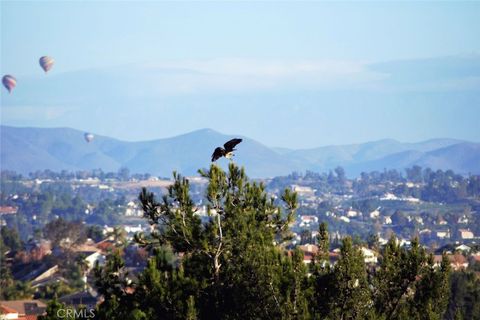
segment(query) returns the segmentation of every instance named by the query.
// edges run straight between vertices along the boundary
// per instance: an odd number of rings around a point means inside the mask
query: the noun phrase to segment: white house
[[[348,223],[350,222],[350,219],[349,218],[344,216],[340,216],[339,219],[340,220],[345,222]]]
[[[95,251],[97,252],[90,252],[86,253],[87,255],[85,258],[86,262],[87,260],[89,270],[93,268],[94,267],[96,262],[98,261],[99,265],[101,266],[105,264],[105,260],[106,260],[105,256],[100,253],[101,252]]]
[[[448,238],[450,238],[450,231],[448,230],[444,230],[442,231],[438,231],[436,232],[436,236],[441,239]]]
[[[352,209],[350,209],[347,213],[347,217],[351,218],[359,216],[359,213],[356,211]]]
[[[376,264],[378,260],[375,251],[365,247],[361,247],[361,249],[364,259],[365,263],[370,264]]]
[[[455,249],[456,251],[469,252],[471,251],[471,247],[470,247],[466,245],[463,244],[458,246]]]
[[[369,213],[369,215],[371,219],[375,219],[379,217],[380,215],[380,207],[379,207],[373,211]]]
[[[315,195],[315,190],[310,187],[307,186],[293,185],[291,187],[293,191],[297,193],[299,196],[304,197],[310,197]]]
[[[387,225],[388,225],[392,224],[392,220],[390,216],[384,216],[383,219],[383,223]]]

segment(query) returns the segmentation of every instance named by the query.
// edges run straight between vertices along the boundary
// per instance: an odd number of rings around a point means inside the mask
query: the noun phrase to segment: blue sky
[[[249,136],[268,145],[301,148],[332,144],[354,143],[391,137],[403,141],[415,141],[438,137],[448,137],[480,141],[480,131],[477,124],[480,114],[480,3],[472,2],[184,2],[13,2],[1,1],[1,72],[15,75],[19,83],[13,94],[1,93],[1,123],[6,125],[51,127],[66,126],[128,140],[138,140],[160,138],[208,127],[224,132]],[[37,59],[46,53],[57,60],[53,70],[45,77],[39,68]]]

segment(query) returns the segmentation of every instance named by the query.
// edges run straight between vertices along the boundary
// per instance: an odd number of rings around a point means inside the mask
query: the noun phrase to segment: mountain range
[[[38,170],[48,169],[56,171],[65,170],[86,170],[100,168],[105,171],[116,171],[122,167],[126,167],[133,173],[148,173],[169,178],[173,169],[185,175],[194,175],[199,168],[207,168],[210,164],[210,158],[214,148],[235,136],[220,133],[211,129],[203,129],[172,137],[148,141],[131,142],[123,141],[108,137],[96,135],[91,143],[84,142],[83,131],[67,128],[36,128],[1,126],[1,170],[13,170],[25,174]],[[363,171],[391,169],[402,169],[416,165],[438,169],[450,169],[462,174],[480,174],[480,143],[451,139],[436,139],[415,143],[404,143],[391,139],[387,139],[359,144],[344,145],[295,150],[269,147],[247,137],[237,136],[245,139],[237,148],[235,162],[245,167],[250,177],[262,178],[285,175],[294,171],[310,170],[320,172],[343,166],[348,176],[356,176]],[[224,168],[229,162],[222,158],[219,162]]]

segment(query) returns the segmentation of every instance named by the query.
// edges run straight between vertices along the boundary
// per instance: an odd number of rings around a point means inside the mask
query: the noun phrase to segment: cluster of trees
[[[26,178],[23,175],[11,170],[2,170],[0,175],[2,179],[14,181],[20,181],[26,179],[39,179],[44,180],[48,179],[53,180],[67,180],[82,179],[95,178],[103,181],[106,180],[115,180],[126,181],[131,179],[144,180],[151,178],[151,174],[146,173],[142,174],[137,173],[131,174],[129,169],[125,167],[121,167],[117,172],[105,172],[101,169],[85,170],[74,171],[62,170],[58,172],[47,169],[45,170],[38,170],[34,172],[30,172]]]
[[[343,239],[338,260],[334,265],[330,265],[328,232],[325,224],[320,225],[318,238],[319,250],[312,265],[308,267],[303,263],[303,253],[297,250],[288,250],[286,245],[291,236],[289,227],[294,218],[297,207],[296,194],[286,189],[281,196],[282,205],[268,196],[263,185],[248,180],[243,170],[231,163],[227,173],[215,165],[200,174],[209,180],[206,195],[211,216],[209,221],[203,224],[195,214],[196,209],[190,197],[188,180],[174,173],[174,183],[160,200],[144,188],[139,196],[146,217],[152,226],[152,233],[145,235],[139,234],[134,241],[151,251],[146,269],[132,282],[120,252],[113,252],[104,267],[95,267],[96,286],[103,299],[96,312],[99,319],[338,319],[442,319],[448,307],[450,269],[448,260],[445,255],[440,266],[435,265],[432,257],[414,240],[410,249],[401,248],[393,236],[382,253],[382,258],[378,267],[366,266],[360,249],[348,237]]]
[[[20,250],[22,247],[22,243],[18,234],[15,230],[9,229],[1,226],[0,231],[0,300],[8,300],[25,298],[31,295],[32,291],[28,284],[26,283],[14,280],[10,267],[5,261],[8,252]]]
[[[382,194],[385,189],[400,183],[411,182],[419,184],[419,187],[412,188],[402,184],[392,190],[398,196],[412,196],[425,201],[453,203],[470,197],[477,198],[480,196],[480,176],[476,175],[472,175],[467,177],[457,174],[451,170],[438,170],[434,171],[429,168],[422,168],[419,166],[405,169],[405,175],[400,171],[393,169],[382,171],[362,172],[359,178],[355,179],[347,179],[345,171],[342,167],[338,167],[326,173],[319,173],[308,171],[304,174],[295,172],[287,176],[273,178],[269,185],[270,188],[283,188],[293,184],[299,184],[308,185],[316,189],[319,194],[334,193],[342,194],[348,192],[352,192],[357,195],[362,197]]]
[[[477,198],[480,196],[480,176],[476,175],[472,175],[467,177],[457,174],[451,170],[438,170],[434,171],[429,168],[422,168],[419,166],[414,166],[405,170],[407,177],[403,177],[401,173],[394,170],[390,170],[383,173],[378,172],[362,173],[360,179],[353,184],[355,191],[360,194],[366,193],[370,190],[377,190],[377,188],[368,188],[377,185],[384,185],[389,183],[408,182],[418,183],[420,187],[410,188],[404,184],[399,186],[394,189],[394,193],[398,196],[412,196],[420,199],[424,201],[453,203],[470,197]]]
[[[61,218],[68,221],[81,221],[91,225],[115,225],[119,220],[120,216],[118,211],[120,207],[125,205],[126,201],[124,196],[109,195],[106,197],[97,193],[93,196],[85,195],[91,198],[88,206],[80,191],[73,192],[71,185],[57,184],[41,186],[38,190],[31,189],[22,191],[16,199],[7,199],[7,195],[14,194],[19,190],[10,186],[2,190],[1,195],[0,204],[12,206],[19,208],[17,214],[4,216],[7,225],[12,228],[18,230],[24,240],[35,237],[35,233],[42,229],[45,225],[51,221]]]

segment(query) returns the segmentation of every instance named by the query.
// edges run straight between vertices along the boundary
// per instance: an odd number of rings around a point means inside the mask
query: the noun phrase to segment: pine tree
[[[439,268],[436,267],[434,263],[433,255],[429,255],[419,281],[416,284],[415,293],[411,302],[410,312],[412,317],[428,320],[438,320],[442,319],[448,305],[449,295],[449,290],[450,262],[446,254],[444,254]]]
[[[190,301],[177,308],[173,305],[165,304],[174,319],[191,316],[194,307],[199,318],[208,319],[227,319],[250,318],[268,319],[285,317],[302,319],[307,311],[305,298],[303,294],[306,283],[306,270],[298,255],[287,256],[282,244],[290,236],[289,227],[297,206],[296,194],[286,189],[282,196],[283,208],[275,204],[275,200],[267,195],[264,185],[248,181],[243,169],[230,163],[228,172],[224,172],[217,165],[212,165],[208,171],[200,171],[201,175],[209,180],[206,192],[210,220],[203,224],[195,213],[196,209],[189,193],[189,181],[174,173],[174,182],[161,201],[157,201],[155,195],[143,189],[139,197],[146,216],[155,229],[149,236],[139,236],[135,239],[145,247],[153,248],[163,245],[170,245],[176,255],[182,255],[180,267],[157,274],[158,267],[151,262],[142,276],[152,275],[152,279],[143,281],[143,302],[155,297],[154,301],[163,301],[162,295],[170,298],[165,301],[175,304],[179,301]],[[190,297],[194,297],[193,305]]]
[[[328,289],[331,291],[329,295],[330,301],[329,317],[333,319],[363,319],[367,318],[373,305],[370,292],[368,285],[367,274],[366,268],[361,251],[353,246],[352,241],[350,237],[345,237],[342,242],[340,257],[333,269],[333,276],[332,287]]]
[[[46,310],[46,314],[38,316],[38,320],[55,320],[59,319],[74,320],[75,318],[73,314],[73,312],[67,312],[67,309],[71,309],[66,306],[55,298],[48,303]]]
[[[142,319],[142,312],[138,309],[139,303],[135,301],[134,297],[127,289],[129,286],[128,274],[124,267],[124,262],[118,250],[116,250],[110,254],[104,267],[101,267],[97,264],[94,269],[95,283],[99,294],[103,297],[103,301],[97,308],[96,313],[96,317],[100,319]]]
[[[319,226],[318,241],[318,253],[316,261],[320,263],[322,265],[326,263],[329,263],[329,255],[330,243],[328,230],[328,226],[326,222],[322,222]]]
[[[311,267],[312,271],[312,275],[309,280],[311,289],[313,292],[310,296],[310,301],[309,306],[311,315],[315,318],[322,319],[329,313],[330,307],[330,293],[329,288],[331,288],[333,277],[332,269],[330,265],[329,254],[330,244],[327,223],[323,222],[319,225],[319,233],[317,237],[318,243],[318,252]]]
[[[424,249],[420,247],[418,240],[413,238],[410,251],[402,248],[393,234],[385,247],[379,269],[375,275],[374,282],[374,297],[376,313],[383,316],[387,319],[400,319],[404,308],[406,308],[406,299],[413,291],[417,280],[421,273],[423,265],[425,261],[425,254]]]

